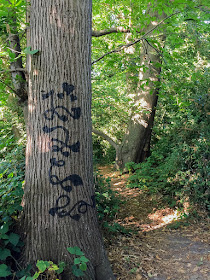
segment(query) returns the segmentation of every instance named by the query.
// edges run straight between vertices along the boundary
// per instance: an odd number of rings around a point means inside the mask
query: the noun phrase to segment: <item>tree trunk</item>
[[[155,112],[158,99],[159,83],[161,68],[160,66],[162,62],[161,56],[147,40],[144,40],[141,47],[140,63],[141,67],[139,73],[139,81],[137,85],[134,101],[133,112],[130,119],[127,130],[123,138],[122,144],[116,150],[116,159],[115,164],[117,169],[123,169],[128,161],[137,163],[142,162],[150,155],[150,144],[152,132],[152,128],[154,123]],[[155,15],[157,21],[163,18],[165,16],[164,12],[160,17],[157,12],[151,14]],[[145,33],[152,29],[152,21],[144,31]],[[160,42],[163,47],[165,36],[161,36],[162,43]],[[128,88],[136,88],[130,85],[128,81]]]
[[[136,96],[135,97],[135,103],[132,116],[129,122],[128,127],[123,139],[122,143],[116,151],[116,165],[117,169],[122,169],[125,167],[125,163],[129,162],[133,162],[138,163],[144,161],[146,157],[150,156],[150,144],[151,136],[155,113],[158,97],[158,86],[153,82],[158,82],[161,68],[156,68],[150,64],[150,60],[160,63],[160,57],[153,52],[151,47],[149,45],[147,50],[149,54],[148,57],[143,54],[141,59],[144,61],[141,64],[147,67],[145,72],[140,71],[139,76],[139,83]],[[142,88],[141,86],[145,86]]]
[[[11,79],[14,93],[15,93],[19,100],[19,104],[21,105],[23,111],[25,122],[26,124],[27,120],[27,105],[28,107],[27,98],[28,100],[27,84],[25,72],[23,67],[23,63],[21,53],[20,39],[18,34],[18,30],[16,24],[17,14],[13,11],[12,10],[13,18],[13,23],[12,27],[11,25],[7,27],[7,31],[9,35],[7,39],[7,44],[11,52],[15,54],[15,58],[11,63],[10,61]]]
[[[98,279],[103,280],[114,279],[103,245],[99,231],[95,206],[93,181],[91,127],[91,6],[91,0],[55,0],[50,2],[42,0],[31,0],[30,27],[30,40],[28,44],[33,50],[38,49],[39,53],[28,58],[29,83],[28,118],[28,136],[26,156],[26,173],[24,203],[24,212],[25,248],[24,257],[27,262],[34,262],[38,260],[51,260],[57,264],[61,260],[72,264],[72,256],[66,251],[67,247],[79,246],[89,260],[86,273],[87,279]],[[64,279],[71,279],[71,272],[67,270]]]
[[[20,55],[21,51],[20,44],[19,35],[10,33],[9,37],[8,38],[8,44],[11,50],[15,55],[15,59],[14,61],[10,63],[11,75],[14,90],[16,94],[19,98],[20,99],[20,103],[23,103],[27,101],[28,95],[27,97],[26,81],[25,74],[23,68],[22,62],[22,58]],[[16,28],[12,31],[17,33],[17,29]]]

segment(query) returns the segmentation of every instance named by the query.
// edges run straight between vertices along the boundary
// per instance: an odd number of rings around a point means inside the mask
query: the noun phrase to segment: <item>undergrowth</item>
[[[95,185],[95,193],[96,197],[97,209],[99,221],[104,233],[108,234],[111,233],[115,233],[119,232],[124,233],[128,233],[128,230],[127,230],[119,224],[115,222],[114,221],[119,210],[121,205],[123,202],[120,198],[117,192],[111,189],[111,184],[110,186],[111,179],[109,178],[106,179],[101,175],[97,172],[96,171],[94,175]]]
[[[153,140],[153,144],[151,156],[144,162],[138,164],[131,162],[126,165],[131,175],[128,180],[128,186],[132,188],[139,188],[151,194],[160,194],[165,202],[166,202],[172,207],[177,207],[181,208],[187,202],[190,207],[206,211],[210,213],[210,199],[209,176],[210,172],[209,159],[210,152],[209,147],[209,140],[210,135],[209,124],[209,115],[207,111],[210,105],[208,95],[201,97],[197,96],[192,99],[191,104],[179,111],[178,110],[166,118],[165,123],[156,124],[153,130],[156,135]]]

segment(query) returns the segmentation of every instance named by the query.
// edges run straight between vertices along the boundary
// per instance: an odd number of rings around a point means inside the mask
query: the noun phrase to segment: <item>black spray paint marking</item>
[[[69,95],[72,102],[78,99],[77,98],[75,95],[71,94],[75,88],[74,86],[70,84],[70,86],[68,83],[64,83],[62,84],[63,92],[64,93],[59,93],[57,94],[58,98],[63,99],[65,94],[64,94],[65,92],[68,97]]]
[[[45,119],[49,120],[53,120],[53,119],[56,114],[58,118],[64,122],[68,121],[68,115],[74,119],[79,119],[81,114],[81,110],[80,107],[71,108],[72,113],[66,108],[63,106],[55,106],[57,107],[53,107],[50,109],[45,111],[44,114]],[[58,113],[59,109],[63,109],[60,111],[65,111],[67,115],[61,114]]]
[[[88,207],[95,208],[95,197],[93,196],[91,196],[92,204],[90,204],[82,200],[78,201],[69,211],[66,211],[65,209],[70,203],[70,197],[66,195],[61,195],[56,201],[56,205],[55,207],[50,209],[49,212],[52,216],[58,215],[58,217],[63,217],[68,216],[77,221],[81,218],[81,214],[85,214],[87,212],[88,208]],[[60,200],[66,199],[66,203],[64,205],[60,206],[59,205]]]
[[[54,116],[56,116],[61,120],[64,122],[68,121],[68,116],[72,117],[74,119],[79,119],[81,115],[81,109],[82,108],[78,107],[71,108],[71,113],[66,107],[62,106],[58,106],[54,107],[54,90],[52,90],[48,93],[44,93],[42,90],[42,99],[44,100],[50,97],[51,97],[50,104],[51,102],[51,108],[47,110],[44,112],[44,116],[46,120],[53,120],[54,118]],[[74,90],[74,86],[70,84],[69,86],[68,83],[63,83],[62,88],[63,86],[63,93],[59,93],[57,94],[58,98],[63,99],[66,93],[67,96],[70,96],[71,103],[72,102],[78,99],[77,98],[77,97],[70,93]]]
[[[45,133],[50,133],[58,129],[62,129],[64,131],[65,137],[65,141],[60,140],[56,138],[51,138],[52,146],[52,151],[55,152],[61,152],[63,156],[68,157],[69,157],[70,153],[69,151],[65,151],[69,149],[70,150],[73,152],[79,152],[80,150],[80,142],[78,141],[75,143],[71,145],[68,145],[69,139],[69,132],[64,126],[60,126],[52,127],[45,126],[42,128]],[[56,142],[56,144],[52,144],[55,142]]]
[[[67,216],[68,216],[77,221],[79,221],[81,214],[85,214],[88,210],[88,207],[95,208],[95,200],[94,196],[91,196],[92,204],[90,204],[82,200],[78,201],[69,211],[64,210],[70,203],[70,197],[67,195],[61,195],[56,201],[56,207],[49,209],[49,214],[53,216],[57,215],[61,218]],[[64,141],[56,138],[51,138],[51,142],[49,142],[49,147],[51,147],[52,152],[61,153],[65,157],[70,157],[70,151],[78,153],[80,150],[80,143],[79,141],[69,146],[69,133],[68,129],[63,126],[50,127],[46,125],[42,129],[44,133],[51,133],[56,130],[59,129],[63,130],[65,137]],[[81,108],[77,107],[71,108],[71,113],[67,108],[63,106],[58,106],[54,107],[53,102],[54,95],[54,91],[52,90],[45,94],[42,90],[42,99],[44,100],[50,97],[51,108],[45,111],[43,115],[46,120],[52,121],[56,115],[60,120],[64,122],[68,121],[69,116],[76,120],[80,118],[81,114]],[[80,176],[76,174],[72,174],[66,177],[62,180],[59,179],[57,175],[52,174],[52,169],[58,167],[62,167],[66,164],[64,160],[56,160],[56,158],[51,158],[50,161],[51,165],[49,171],[49,179],[51,185],[55,186],[59,186],[69,194],[72,190],[72,185],[76,187],[79,186],[83,186],[83,182]],[[60,99],[64,98],[65,94],[70,97],[71,102],[74,102],[78,98],[72,93],[75,88],[73,85],[66,83],[62,83],[63,93],[57,93],[57,97]],[[65,199],[66,201],[63,206],[59,206],[60,201]]]

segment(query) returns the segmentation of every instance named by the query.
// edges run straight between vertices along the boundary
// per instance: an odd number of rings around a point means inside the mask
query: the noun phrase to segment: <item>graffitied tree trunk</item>
[[[27,44],[34,50],[39,50],[39,54],[31,55],[28,59],[29,82],[28,131],[26,158],[26,173],[24,203],[24,212],[25,248],[24,257],[27,262],[34,262],[38,260],[51,260],[56,263],[62,260],[68,263],[72,262],[72,258],[65,248],[79,246],[89,260],[86,273],[87,279],[114,279],[103,245],[99,231],[95,206],[93,180],[91,130],[91,58],[91,0],[68,0],[58,1],[31,0],[30,27],[30,39]],[[64,279],[71,279],[71,272],[67,270]]]

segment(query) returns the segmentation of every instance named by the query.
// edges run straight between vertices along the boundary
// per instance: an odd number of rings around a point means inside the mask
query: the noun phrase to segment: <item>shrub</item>
[[[96,172],[94,176],[95,180],[95,188],[96,202],[99,221],[103,229],[109,232],[125,232],[125,229],[117,223],[113,222],[116,217],[118,211],[122,202],[117,192],[112,190],[111,187],[110,183],[111,179],[109,178],[105,179],[103,176]]]

